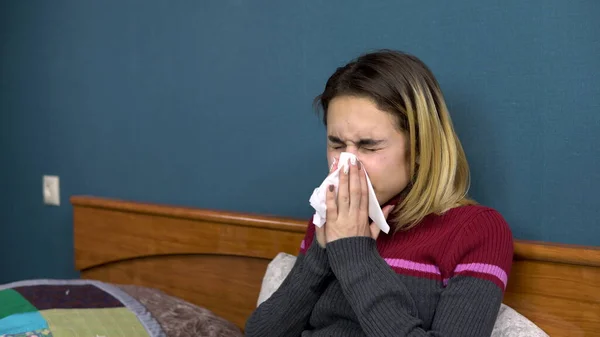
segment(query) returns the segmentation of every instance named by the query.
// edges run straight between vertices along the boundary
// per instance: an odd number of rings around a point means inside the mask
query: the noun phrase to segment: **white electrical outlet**
[[[43,193],[44,203],[48,205],[60,206],[60,191],[59,176],[49,176],[45,175],[43,178]]]

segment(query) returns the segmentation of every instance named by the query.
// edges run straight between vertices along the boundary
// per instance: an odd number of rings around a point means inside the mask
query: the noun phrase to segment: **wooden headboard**
[[[246,319],[256,306],[263,275],[269,262],[280,252],[297,255],[308,221],[302,220],[121,201],[83,196],[71,197],[74,210],[75,263],[83,278],[122,284],[132,284],[156,288],[210,310],[243,328]],[[504,302],[531,320],[552,336],[590,336],[600,331],[600,248],[517,241],[515,247],[515,259]]]

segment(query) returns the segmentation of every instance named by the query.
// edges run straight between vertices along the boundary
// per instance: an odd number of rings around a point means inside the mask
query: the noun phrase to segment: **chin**
[[[391,201],[394,201],[396,204],[400,199],[400,194],[403,192],[401,191],[397,193],[392,195],[385,196],[381,196],[376,192],[375,192],[379,205],[382,206]]]
[[[388,202],[391,198],[387,197],[384,197],[377,195],[377,192],[376,194],[377,200],[380,206],[381,206]]]

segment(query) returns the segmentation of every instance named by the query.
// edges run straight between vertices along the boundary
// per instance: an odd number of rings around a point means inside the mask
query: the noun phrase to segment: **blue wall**
[[[600,1],[498,2],[469,0],[456,3],[433,1],[257,1],[226,0],[200,1],[0,1],[0,282],[33,277],[73,277],[71,195],[84,194],[152,202],[308,218],[311,213],[307,198],[326,173],[324,130],[312,112],[311,102],[335,67],[364,51],[384,47],[406,50],[424,59],[439,77],[473,170],[472,196],[502,212],[509,221],[517,238],[600,246],[600,76]],[[62,207],[47,207],[42,204],[41,175],[54,173],[61,177]]]

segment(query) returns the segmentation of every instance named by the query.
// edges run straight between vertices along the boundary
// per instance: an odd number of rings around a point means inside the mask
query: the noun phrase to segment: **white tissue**
[[[356,160],[356,155],[346,152],[342,152],[340,155],[338,168],[327,176],[320,186],[314,190],[309,200],[311,206],[315,209],[315,213],[313,217],[313,222],[317,227],[322,227],[326,220],[326,212],[327,208],[326,203],[326,191],[329,185],[334,185],[336,196],[338,192],[339,178],[340,171],[349,165],[348,160]],[[368,206],[369,216],[378,227],[382,231],[387,234],[390,228],[387,222],[377,199],[368,175],[366,174],[369,197],[369,204]]]

